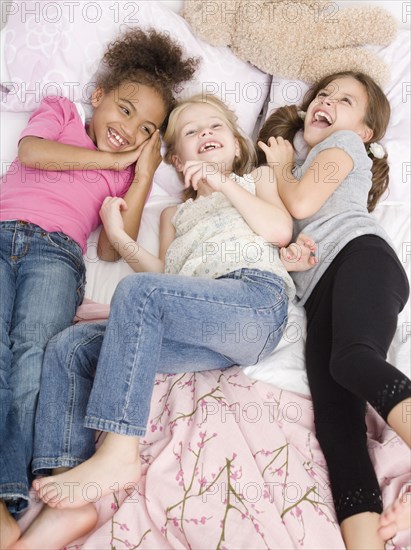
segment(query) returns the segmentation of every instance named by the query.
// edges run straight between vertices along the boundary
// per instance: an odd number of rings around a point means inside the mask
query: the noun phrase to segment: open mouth
[[[323,128],[328,127],[333,124],[333,120],[331,116],[326,112],[321,110],[319,110],[314,113],[312,121],[313,125],[317,127]]]
[[[222,148],[223,147],[221,143],[213,141],[209,141],[201,145],[198,151],[199,154],[211,151]]]
[[[112,146],[116,148],[123,147],[129,145],[129,142],[121,135],[115,130],[109,126],[107,134],[107,138],[109,142]]]

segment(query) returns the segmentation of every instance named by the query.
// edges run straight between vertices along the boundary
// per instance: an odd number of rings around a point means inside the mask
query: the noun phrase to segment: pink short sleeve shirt
[[[0,221],[13,220],[24,220],[39,226],[48,232],[62,232],[78,243],[84,252],[86,247],[88,235],[100,224],[99,211],[105,196],[124,196],[134,177],[134,167],[121,171],[99,169],[91,163],[89,169],[74,170],[73,165],[68,158],[63,170],[55,170],[51,161],[49,170],[30,168],[23,165],[16,158],[3,178],[0,187]],[[67,98],[59,97],[44,98],[39,107],[32,115],[26,128],[20,137],[32,136],[89,149],[96,150],[96,146],[87,134],[76,105]]]

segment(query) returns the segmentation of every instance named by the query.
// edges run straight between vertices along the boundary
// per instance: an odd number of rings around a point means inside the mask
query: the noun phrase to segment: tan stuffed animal
[[[336,2],[297,0],[185,0],[182,14],[201,38],[216,46],[229,46],[239,58],[251,63],[266,73],[290,79],[299,79],[311,83],[317,81],[326,75],[345,70],[361,71],[367,73],[382,85],[388,80],[388,68],[375,54],[359,45],[370,44],[387,45],[393,40],[397,29],[396,19],[387,11],[375,6],[356,7],[341,9]]]

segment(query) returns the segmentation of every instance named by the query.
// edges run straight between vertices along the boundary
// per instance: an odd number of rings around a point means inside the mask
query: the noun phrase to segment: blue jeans
[[[72,322],[76,308],[83,299],[85,280],[85,268],[80,247],[73,241],[61,233],[48,233],[36,225],[21,221],[0,222],[0,276],[1,280],[0,301],[1,326],[0,391],[0,498],[6,502],[11,513],[17,513],[27,506],[29,498],[29,467],[32,457],[34,420],[44,352],[47,342]]]
[[[178,373],[227,368],[235,364],[244,366],[254,364],[272,352],[280,340],[287,320],[288,300],[282,279],[270,273],[242,268],[216,280],[201,278],[145,273],[128,276],[119,283],[112,301],[110,316],[107,323],[75,326],[67,329],[59,339],[49,345],[45,357],[36,426],[33,471],[37,473],[48,473],[49,469],[61,467],[74,467],[90,457],[95,452],[93,429],[135,436],[144,436],[149,416],[151,398],[156,373]]]

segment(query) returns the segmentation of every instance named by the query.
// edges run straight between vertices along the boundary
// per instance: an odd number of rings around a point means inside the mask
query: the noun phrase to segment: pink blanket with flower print
[[[312,405],[310,399],[247,378],[239,367],[224,370],[181,375],[159,375],[156,380],[147,435],[141,442],[143,474],[136,490],[120,496],[109,495],[96,503],[99,513],[99,522],[96,529],[86,537],[69,545],[69,549],[220,549],[344,549],[332,502],[324,459],[313,431]],[[402,485],[411,479],[409,451],[371,408],[367,416],[370,452],[382,487],[385,502],[392,501]],[[387,549],[410,549],[409,535],[404,533],[387,544]]]

